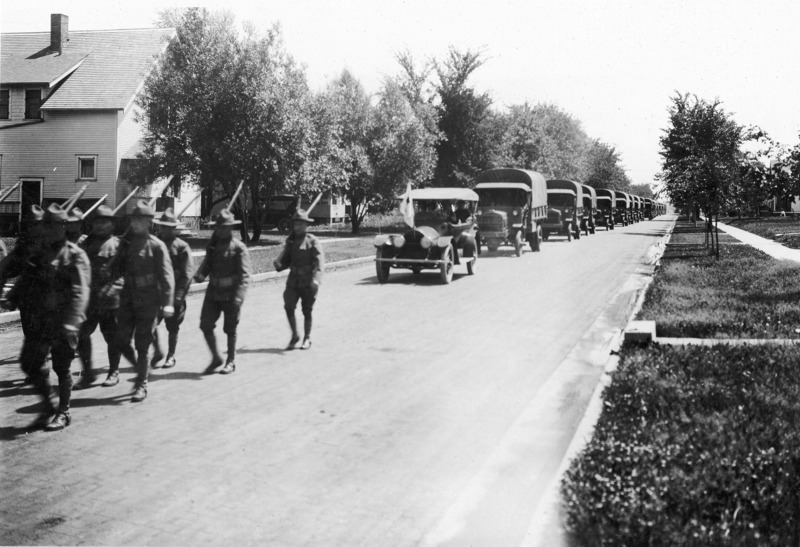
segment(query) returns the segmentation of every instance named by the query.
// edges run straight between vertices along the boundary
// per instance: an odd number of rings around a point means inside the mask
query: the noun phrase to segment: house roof
[[[175,29],[135,29],[131,30],[70,31],[68,43],[61,54],[50,52],[50,32],[3,34],[0,38],[0,84],[47,84],[52,86],[64,76],[68,76],[48,97],[41,108],[45,110],[103,109],[120,110],[125,109],[139,88],[153,61],[154,56],[164,49],[168,40],[175,35]]]

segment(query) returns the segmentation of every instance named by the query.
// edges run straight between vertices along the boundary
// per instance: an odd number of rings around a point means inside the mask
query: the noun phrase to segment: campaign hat
[[[230,211],[226,209],[222,209],[218,214],[215,220],[214,226],[232,226],[240,224],[242,221],[235,219],[235,216]]]
[[[70,222],[69,216],[66,210],[62,207],[56,203],[51,203],[48,207],[44,215],[44,221],[51,224],[60,223],[66,223]]]
[[[172,227],[176,227],[180,224],[173,209],[169,206],[162,214],[160,218],[154,219],[154,223],[159,225]]]
[[[136,204],[129,216],[134,217],[148,217],[152,218],[155,217],[155,213],[152,207],[149,205],[147,200],[139,199]]]
[[[315,221],[309,217],[307,211],[298,208],[292,217],[292,221],[299,221],[308,223],[312,223]]]
[[[98,218],[103,218],[112,219],[114,218],[114,214],[113,210],[109,207],[104,205],[100,205],[96,210],[93,218],[97,219]]]

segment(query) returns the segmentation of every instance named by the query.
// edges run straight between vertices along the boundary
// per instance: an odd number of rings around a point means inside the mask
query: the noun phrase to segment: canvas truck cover
[[[545,179],[539,172],[528,170],[504,168],[482,171],[477,177],[476,183],[521,183],[527,185],[531,191],[531,207],[535,208],[547,206],[547,184]]]
[[[583,202],[584,190],[582,184],[571,180],[555,179],[548,179],[546,182],[547,188],[553,190],[569,190],[575,193],[577,200],[578,207],[583,207]]]
[[[597,209],[597,194],[594,188],[583,183],[582,185],[584,192],[584,199],[585,201],[588,196],[591,200],[591,209]],[[585,203],[587,202],[584,202],[584,206],[586,206]]]
[[[616,206],[616,201],[615,191],[608,189],[595,189],[599,205],[609,205],[613,208],[617,207]]]
[[[474,191],[466,188],[422,188],[418,189],[412,189],[411,194],[412,200],[462,200],[470,202],[478,202],[479,196]]]

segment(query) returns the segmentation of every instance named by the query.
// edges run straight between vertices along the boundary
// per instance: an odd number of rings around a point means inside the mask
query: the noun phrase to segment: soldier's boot
[[[297,326],[294,311],[287,310],[286,312],[288,320],[292,334],[290,341],[286,348],[287,351],[295,349],[297,344],[300,340],[297,330]]]
[[[48,424],[44,426],[44,430],[49,432],[61,430],[65,428],[71,424],[71,416],[69,412],[65,412],[59,411],[54,417]]]
[[[137,376],[135,391],[131,399],[132,402],[143,402],[147,396],[147,391],[149,368],[148,356],[146,351],[141,351],[137,360],[136,366]]]
[[[214,372],[216,368],[217,368],[223,364],[223,360],[218,351],[216,337],[212,329],[207,331],[203,331],[204,336],[210,351],[212,354],[212,360],[204,372],[206,374],[210,374]]]
[[[234,332],[234,334],[227,334],[227,357],[225,366],[220,370],[220,374],[229,374],[235,371],[236,366],[235,361],[237,336]]]
[[[312,344],[310,336],[312,328],[312,318],[310,314],[309,314],[304,317],[304,338],[300,350],[306,350],[310,348]]]
[[[175,366],[176,362],[174,355],[176,351],[178,336],[178,331],[176,330],[174,331],[168,331],[168,350],[166,359],[163,365],[163,368],[171,368]]]
[[[48,376],[32,371],[32,381],[36,389],[42,397],[43,409],[37,418],[29,427],[29,429],[40,429],[46,426],[51,420],[56,413],[56,409],[50,399],[51,388]]]
[[[112,344],[109,344],[108,349],[109,369],[107,377],[102,384],[103,387],[111,387],[117,385],[119,382],[119,366],[121,358],[121,353],[119,349]]]
[[[150,366],[153,368],[159,368],[159,362],[165,357],[161,349],[158,331],[156,328],[153,333],[153,347],[154,349],[152,358],[150,361]]]
[[[85,389],[91,386],[97,378],[96,372],[94,371],[92,359],[92,350],[91,339],[84,336],[79,337],[78,349],[78,353],[83,366],[83,369],[81,378],[73,387],[74,390],[80,390]]]

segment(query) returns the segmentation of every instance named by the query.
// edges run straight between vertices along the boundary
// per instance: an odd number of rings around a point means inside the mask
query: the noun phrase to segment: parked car
[[[616,206],[615,199],[615,191],[608,189],[596,189],[597,208],[595,212],[595,225],[604,227],[608,230],[613,230],[615,225],[614,219]]]
[[[597,195],[594,188],[585,184],[581,184],[583,191],[583,214],[581,218],[580,229],[584,231],[585,235],[594,234],[596,230],[596,227],[594,217],[594,213],[597,208]]]
[[[567,237],[568,241],[580,238],[580,225],[579,220],[583,215],[583,188],[581,184],[570,180],[552,179],[546,181],[547,187],[548,215],[542,226],[544,240],[548,239],[550,235],[555,234]]]
[[[376,270],[379,283],[387,283],[391,268],[410,269],[415,275],[426,269],[438,269],[442,283],[447,284],[452,281],[455,265],[466,264],[468,274],[474,275],[478,253],[476,238],[477,232],[475,214],[479,196],[474,191],[463,188],[426,188],[412,190],[410,196],[414,214],[414,226],[408,228],[404,234],[380,234],[373,240],[376,248]],[[460,201],[464,201],[470,216],[459,223],[454,206]]]
[[[532,251],[536,252],[541,250],[542,233],[541,222],[547,217],[547,186],[544,178],[539,172],[517,169],[492,169],[478,174],[475,190],[479,197],[478,207],[476,213],[478,224],[478,249],[484,242],[490,251],[494,252],[502,245],[513,245],[517,256],[522,256],[524,243],[528,242]]]

